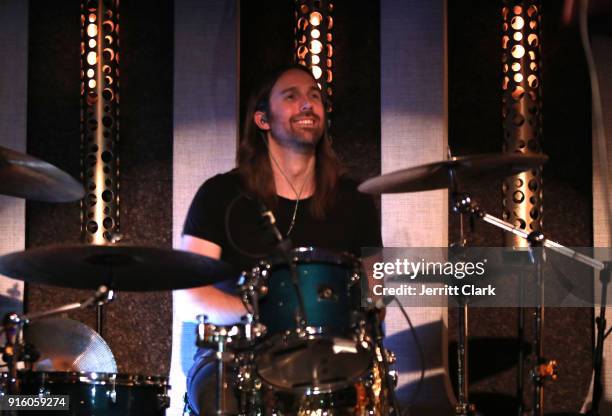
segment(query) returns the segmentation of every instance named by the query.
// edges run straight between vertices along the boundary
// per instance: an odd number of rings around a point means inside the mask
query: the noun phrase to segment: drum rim
[[[353,268],[360,267],[361,263],[358,257],[348,252],[335,252],[331,250],[310,246],[302,246],[291,249],[291,252],[294,259],[297,263],[324,263],[349,266]],[[274,255],[266,258],[260,261],[260,266],[273,267],[286,264],[286,260],[282,257],[278,255]]]
[[[18,375],[22,378],[33,378],[42,382],[55,383],[77,383],[101,385],[136,386],[157,386],[169,388],[169,378],[165,376],[153,375],[147,375],[128,373],[83,372],[59,372],[37,371],[21,371]]]

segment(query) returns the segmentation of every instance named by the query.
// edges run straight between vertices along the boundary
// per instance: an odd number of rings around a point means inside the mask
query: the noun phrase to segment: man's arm
[[[174,306],[175,314],[181,315],[181,311],[186,311],[182,314],[206,314],[211,322],[220,325],[232,324],[240,321],[241,317],[247,313],[239,297],[224,292],[211,285],[196,288],[181,290],[175,292],[175,301],[180,303],[180,307]],[[188,235],[183,235],[181,242],[181,249],[187,251],[202,255],[215,259],[220,259],[222,250],[220,246],[212,242],[196,237]],[[180,316],[184,320],[191,320],[195,319],[195,315],[191,316]]]

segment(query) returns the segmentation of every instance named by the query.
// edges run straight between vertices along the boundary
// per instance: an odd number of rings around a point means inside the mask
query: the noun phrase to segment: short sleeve
[[[220,246],[224,245],[224,199],[224,190],[228,189],[223,183],[221,175],[217,175],[204,183],[197,192],[192,201],[185,220],[183,231],[183,235],[188,235],[200,238],[214,243]]]

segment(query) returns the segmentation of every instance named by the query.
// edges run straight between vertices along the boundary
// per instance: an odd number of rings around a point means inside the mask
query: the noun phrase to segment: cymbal
[[[448,188],[452,185],[449,174],[451,168],[460,179],[477,177],[504,178],[540,166],[548,160],[547,155],[497,154],[482,154],[462,157],[454,157],[447,160],[421,165],[389,173],[366,180],[357,188],[362,192],[372,194],[401,193],[425,191],[439,189]]]
[[[50,202],[69,202],[81,199],[85,193],[83,185],[66,173],[53,165],[31,156],[0,146],[0,194],[23,198],[30,200]]]
[[[148,247],[83,245],[81,246],[56,246],[37,248],[5,255],[0,258],[0,273],[28,282],[81,289],[96,289],[103,284],[114,290],[136,291],[174,290],[208,285],[238,276],[227,263],[204,256],[184,251]]]
[[[109,346],[98,333],[88,326],[78,321],[66,318],[46,318],[31,323],[25,327],[24,334],[26,342],[32,344],[39,353],[41,358],[34,364],[34,371],[66,371],[89,372],[102,372],[113,373],[117,372],[117,365],[113,354]]]

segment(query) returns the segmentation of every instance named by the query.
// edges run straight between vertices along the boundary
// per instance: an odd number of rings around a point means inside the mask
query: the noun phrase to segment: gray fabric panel
[[[604,197],[612,198],[612,172],[604,172],[600,160],[599,145],[596,136],[598,129],[593,125],[593,236],[593,243],[595,247],[610,247],[612,240],[611,218],[609,218]],[[604,132],[600,132],[606,144],[606,156],[609,170],[612,163],[612,70],[612,57],[609,52],[612,47],[612,38],[605,36],[595,36],[591,39],[594,58],[597,66],[604,125]],[[612,344],[608,338],[604,345],[604,364],[603,373],[604,394],[600,409],[603,415],[612,412],[612,362]],[[602,179],[605,174],[609,183],[607,193],[604,188],[604,184]],[[600,286],[598,274],[594,276],[596,289]],[[592,397],[592,389],[585,400],[590,404]],[[595,314],[599,315],[599,308],[595,308]]]
[[[0,4],[0,50],[5,58],[3,63],[0,67],[0,145],[17,151],[24,152],[26,148],[27,79],[28,2],[20,0],[2,0]],[[0,254],[16,251],[23,250],[25,246],[25,201],[12,197],[0,196]],[[23,283],[15,280],[0,276],[0,313],[2,317],[7,310],[16,310],[21,311],[23,296]]]
[[[444,159],[447,145],[445,87],[445,14],[443,1],[426,2],[395,0],[381,2],[381,144],[383,173]],[[394,351],[402,368],[410,368],[410,371],[400,371],[398,394],[400,402],[405,405],[411,401],[411,408],[434,414],[447,412],[450,407],[446,392],[449,386],[446,374],[446,308],[409,308],[408,312],[424,350],[427,370],[424,383],[412,402],[418,383],[420,366],[413,336],[398,308],[390,307],[387,312],[387,347]],[[447,191],[433,191],[423,193],[382,196],[383,241],[385,246],[446,247],[448,238]]]
[[[234,166],[236,140],[237,100],[237,1],[217,0],[204,2],[193,0],[177,0],[175,4],[174,140],[173,179],[173,239],[175,248],[179,246],[183,222],[191,200],[200,185],[205,179]],[[195,319],[195,315],[202,312],[182,309],[180,292],[174,292],[173,345],[171,371],[171,406],[167,415],[181,415],[186,371],[190,367],[195,349],[195,331],[183,334],[185,328],[193,329],[193,325],[186,325],[185,321]]]

